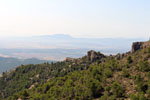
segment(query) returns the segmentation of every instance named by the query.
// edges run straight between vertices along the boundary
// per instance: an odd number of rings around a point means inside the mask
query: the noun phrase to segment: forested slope
[[[39,85],[38,84],[32,87],[33,88],[28,88],[20,89],[21,91],[17,93],[13,94],[13,96],[9,96],[6,100],[149,100],[150,98],[150,42],[148,41],[149,42],[134,43],[132,47],[132,51],[122,54],[118,54],[114,56],[105,56],[100,53],[97,53],[93,51],[89,52],[86,56],[77,60],[76,60],[69,58],[65,61],[64,61],[62,65],[66,64],[66,68],[68,68],[66,74],[60,75],[61,72],[56,74],[58,76],[56,76],[52,78],[48,78],[43,82]],[[74,69],[74,70],[70,71],[70,69]],[[70,64],[67,63],[72,63],[70,67]],[[65,67],[61,67],[61,69],[63,68]],[[49,70],[48,68],[47,71]],[[50,73],[52,72],[47,72]],[[39,76],[41,75],[40,73]]]
[[[18,92],[24,89],[29,89],[36,86],[40,84],[46,83],[47,81],[55,78],[58,77],[64,76],[71,72],[75,71],[79,71],[88,69],[89,65],[97,60],[101,61],[103,57],[104,59],[105,57],[103,54],[92,51],[90,51],[89,54],[92,53],[94,53],[94,56],[90,55],[87,55],[81,58],[77,59],[71,58],[67,58],[65,61],[54,63],[49,64],[49,63],[38,64],[22,65],[18,67],[12,71],[11,71],[4,73],[3,72],[3,77],[0,78],[0,99],[9,97],[10,96],[17,92]],[[89,58],[91,57],[93,58]]]

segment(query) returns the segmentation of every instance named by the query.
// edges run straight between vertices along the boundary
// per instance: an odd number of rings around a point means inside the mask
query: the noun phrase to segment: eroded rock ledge
[[[148,42],[134,42],[132,45],[131,53],[133,53],[138,50],[141,49],[150,47],[150,41],[146,41]]]

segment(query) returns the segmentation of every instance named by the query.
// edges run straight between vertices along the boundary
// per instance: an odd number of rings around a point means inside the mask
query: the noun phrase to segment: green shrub
[[[148,49],[148,53],[150,53],[150,46]]]
[[[112,89],[111,87],[113,95],[116,97],[120,97],[124,96],[125,89],[124,88],[124,87],[117,82],[114,82],[112,85]]]
[[[125,77],[129,77],[130,76],[129,71],[125,68],[123,68],[122,72],[122,76]]]
[[[131,64],[133,61],[131,56],[128,56],[127,61],[128,64]]]
[[[104,73],[107,78],[112,77],[113,74],[111,69],[109,68],[105,68]]]
[[[130,94],[130,100],[139,100],[137,96],[134,94]]]
[[[150,71],[150,67],[148,62],[146,61],[142,61],[139,63],[138,70],[141,71],[146,72]]]

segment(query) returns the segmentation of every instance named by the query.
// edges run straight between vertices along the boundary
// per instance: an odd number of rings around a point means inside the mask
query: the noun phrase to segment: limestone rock
[[[104,55],[99,52],[96,52],[93,50],[89,51],[88,50],[87,56],[90,61],[93,62],[106,56],[104,56]]]
[[[134,42],[132,45],[132,50],[131,51],[132,53],[138,50],[143,48],[147,48],[150,47],[150,41],[146,41],[148,42]]]
[[[131,53],[132,51],[132,53],[142,48],[142,45],[145,43],[143,42],[134,42],[132,45]]]

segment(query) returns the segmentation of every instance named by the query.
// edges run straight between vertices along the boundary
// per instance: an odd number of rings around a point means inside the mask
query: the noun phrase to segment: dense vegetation
[[[79,60],[81,61],[79,63],[78,61],[79,59],[75,60],[75,62],[69,61],[65,61],[54,63],[49,64],[49,63],[38,64],[36,65],[32,64],[28,65],[22,65],[18,67],[14,70],[9,72],[3,73],[3,77],[0,78],[0,99],[9,97],[10,96],[17,92],[18,92],[24,89],[29,89],[37,85],[45,83],[49,80],[54,79],[56,77],[64,76],[68,74],[69,72],[78,71],[84,70],[87,69],[92,62],[89,60],[87,56],[86,56]]]
[[[0,89],[3,94],[4,89],[6,94],[13,90],[14,91],[14,92],[6,96],[6,100],[18,100],[16,99],[23,100],[123,100],[127,99],[132,100],[150,100],[150,48],[143,48],[133,53],[119,54],[115,56],[109,56],[98,59],[91,62],[90,57],[86,56],[81,59],[77,60],[77,62],[71,61],[73,62],[60,62],[51,64],[31,65],[20,67],[13,72],[19,75],[16,79],[9,78],[12,80],[8,85],[4,80],[8,79],[8,76],[13,76],[12,73],[5,73],[3,77],[1,78],[0,83],[1,88]],[[29,79],[28,84],[34,80],[34,82],[28,85],[26,87],[19,86],[26,83],[24,81],[32,77],[32,79]],[[5,90],[6,88],[3,87],[10,87],[8,89],[13,89],[11,90]],[[10,86],[14,84],[15,88]],[[12,83],[14,82],[19,82],[21,83]],[[22,87],[21,88],[17,90],[18,87]],[[4,82],[6,85],[4,86]],[[53,70],[50,69],[53,68]],[[32,76],[27,76],[30,75]]]

